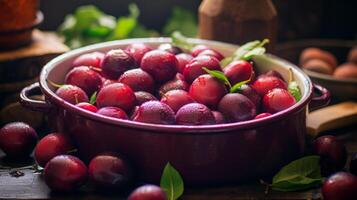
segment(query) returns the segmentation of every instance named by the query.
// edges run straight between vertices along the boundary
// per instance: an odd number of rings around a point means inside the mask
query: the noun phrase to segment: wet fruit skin
[[[195,79],[191,85],[189,90],[189,94],[193,99],[199,103],[205,104],[207,106],[212,109],[218,108],[217,107],[217,106],[222,97],[227,93],[227,90],[224,84],[217,79],[208,74],[204,74]]]
[[[336,137],[329,135],[325,136],[321,136],[314,140],[313,145],[313,153],[320,156],[321,158],[320,163],[321,167],[321,171],[324,176],[327,176],[344,168],[347,158],[347,152],[345,146],[339,141],[338,141]]]
[[[27,124],[20,122],[13,122],[7,124],[0,129],[0,147],[8,157],[15,158],[15,159],[29,156],[33,150],[38,140],[38,136],[35,130]]]
[[[105,76],[111,79],[118,79],[121,74],[130,69],[136,67],[136,64],[134,58],[121,49],[115,49],[107,52],[101,64],[102,72]]]
[[[267,117],[273,115],[269,113],[261,113],[257,115],[256,115],[254,119],[259,119]]]
[[[81,103],[76,104],[76,106],[85,110],[92,112],[94,112],[94,113],[98,111],[97,107],[89,103],[85,102],[81,102]]]
[[[128,117],[126,113],[121,109],[117,107],[102,107],[104,108],[100,108],[97,112],[98,114],[109,117],[120,119],[128,119]]]
[[[118,82],[123,83],[129,86],[132,90],[137,91],[144,91],[152,93],[154,90],[155,83],[151,75],[144,71],[138,68],[139,69],[135,69],[129,70],[123,73],[118,80]]]
[[[261,103],[261,98],[257,91],[255,89],[248,85],[244,85],[240,87],[239,93],[240,93],[249,98],[255,105],[257,109],[258,110],[259,110]]]
[[[140,105],[144,103],[144,102],[158,100],[157,98],[150,93],[143,91],[138,91],[136,92],[135,93],[135,94],[137,105]]]
[[[128,200],[167,200],[166,194],[165,193],[159,186],[153,185],[144,185],[139,187],[132,192],[128,198]]]
[[[52,133],[47,135],[38,142],[35,149],[35,157],[36,161],[41,167],[45,167],[45,166],[49,160],[50,160],[56,156],[64,154],[68,154],[70,151],[75,149],[75,148],[72,142],[69,137],[64,134],[60,133]]]
[[[132,174],[130,168],[124,159],[112,153],[108,153],[106,154],[102,154],[95,157],[91,160],[88,167],[89,177],[90,181],[97,187],[101,189],[120,189],[128,184],[131,178]]]
[[[159,101],[148,101],[139,106],[137,110],[134,112],[133,121],[149,123],[158,124],[167,124],[167,125],[176,123],[175,122],[175,115],[172,109],[167,105]]]
[[[99,92],[97,96],[96,103],[99,108],[111,106],[118,107],[126,111],[130,111],[132,109],[136,102],[136,98],[132,89],[128,86],[124,84],[120,83],[113,83],[102,88]]]
[[[159,91],[159,96],[161,96],[161,97],[166,93],[171,90],[175,90],[178,89],[188,91],[189,87],[189,85],[185,80],[182,74],[178,73],[177,73],[174,79],[171,80],[167,82],[160,86]]]
[[[104,54],[100,52],[91,52],[93,53],[89,53],[83,54],[78,57],[73,61],[72,66],[74,67],[85,66],[99,68],[101,67],[101,63],[104,57]]]
[[[160,101],[163,103],[167,104],[175,113],[183,106],[187,104],[195,102],[191,96],[186,91],[182,90],[171,90],[164,94]]]
[[[178,60],[178,67],[177,71],[182,74],[185,67],[193,58],[194,57],[189,54],[185,53],[181,53],[176,55],[176,59]]]
[[[243,95],[238,93],[229,93],[231,94],[226,94],[220,101],[218,106],[218,110],[224,115],[227,121],[232,122],[237,122],[242,121],[249,120],[254,118],[256,114],[256,108],[254,104],[250,99]]]
[[[169,53],[165,51],[159,50],[154,50],[145,54],[143,58],[142,59],[140,67],[143,70],[150,74],[156,82],[161,83],[165,82],[172,79],[175,75],[177,71],[178,66],[178,62],[174,54]]]
[[[253,68],[252,64],[246,61],[242,60],[238,61],[234,61],[227,65],[223,70],[223,71],[225,75],[228,79],[232,85],[233,85],[240,82],[248,80],[251,78],[253,70]]]
[[[357,177],[349,173],[345,172],[339,172],[332,175],[326,179],[321,189],[324,200],[352,200],[357,199]]]
[[[224,116],[221,112],[217,111],[212,111],[212,113],[215,119],[217,125],[218,124],[222,124],[226,123],[225,117]]]
[[[220,61],[225,57],[220,53],[219,52],[212,49],[208,49],[206,50],[205,50],[201,52],[197,55],[198,56],[196,57],[205,55],[214,57]]]
[[[262,75],[265,76],[273,76],[278,78],[282,80],[284,80],[283,76],[278,72],[274,70],[270,70],[268,71]]]
[[[206,74],[208,73],[202,68],[205,67],[210,70],[216,70],[221,71],[220,63],[219,62],[216,58],[209,56],[200,56],[191,60],[185,67],[183,73],[185,79],[188,83],[192,83],[195,79],[201,75]]]
[[[264,95],[262,99],[262,106],[264,111],[273,114],[286,109],[294,105],[296,102],[295,98],[290,94],[287,90],[279,88],[274,88]]]
[[[179,47],[174,46],[169,43],[165,43],[165,44],[158,45],[160,46],[156,49],[168,52],[175,55],[183,52],[182,51]]]
[[[216,122],[213,114],[210,109],[206,106],[202,104],[198,103],[191,103],[183,106],[177,111],[176,116],[176,123],[180,125],[205,125],[216,124]]]
[[[140,66],[141,60],[145,53],[146,53],[152,50],[152,48],[142,43],[134,43],[129,45],[125,48],[125,50],[126,52],[133,57],[137,66]]]
[[[276,77],[270,76],[261,76],[257,78],[257,79],[251,86],[256,90],[261,97],[263,97],[268,91],[273,89],[275,88],[279,88],[286,89],[287,87],[286,83],[282,80]]]
[[[198,56],[198,54],[205,50],[211,49],[207,46],[203,45],[196,45],[196,46],[192,48],[191,53],[192,56],[194,57]]]
[[[102,83],[102,79],[99,73],[90,69],[89,67],[85,66],[81,66],[74,68],[70,71],[67,74],[65,78],[65,83],[69,85],[74,85],[79,87],[84,91],[85,91],[88,96],[90,96],[101,87]]]
[[[349,166],[350,173],[351,173],[355,175],[356,177],[357,175],[357,153],[355,153],[351,156],[350,167]]]
[[[60,155],[51,159],[46,165],[44,171],[44,178],[45,182],[50,189],[54,191],[63,192],[67,192],[72,191],[80,187],[86,182],[88,174],[86,165],[82,161],[76,157],[69,155]]]
[[[65,101],[72,104],[77,104],[81,102],[88,102],[89,100],[87,94],[80,88],[76,86],[70,85],[64,85],[62,86],[56,90],[56,94]]]

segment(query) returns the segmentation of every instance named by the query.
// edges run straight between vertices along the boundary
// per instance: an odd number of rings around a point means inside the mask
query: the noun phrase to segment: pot
[[[306,116],[309,102],[314,103],[314,107],[325,105],[330,100],[328,91],[320,87],[314,87],[309,78],[296,66],[284,60],[272,55],[256,57],[257,71],[261,73],[270,69],[274,69],[281,73],[287,80],[289,68],[293,70],[295,77],[302,91],[302,99],[292,107],[266,118],[234,123],[202,126],[168,125],[151,124],[110,118],[86,111],[72,105],[59,98],[55,93],[55,88],[48,84],[47,79],[57,83],[62,83],[66,73],[71,67],[72,61],[81,54],[96,51],[106,52],[111,49],[124,47],[128,44],[142,42],[152,46],[156,46],[163,43],[172,42],[167,38],[151,38],[147,39],[132,39],[102,43],[77,49],[57,57],[48,63],[43,69],[40,76],[40,82],[24,88],[21,95],[23,105],[32,109],[47,113],[51,126],[56,130],[69,135],[76,142],[81,158],[87,161],[102,152],[115,151],[125,156],[131,162],[139,180],[157,183],[164,167],[168,161],[181,173],[186,184],[192,185],[237,182],[273,174],[284,165],[303,154],[304,150],[304,140],[306,132]],[[191,39],[192,43],[210,46],[226,55],[230,55],[237,47],[236,45],[199,39]],[[28,96],[42,91],[45,97],[45,101],[32,100]],[[312,97],[314,89],[319,91],[322,95],[317,97]]]

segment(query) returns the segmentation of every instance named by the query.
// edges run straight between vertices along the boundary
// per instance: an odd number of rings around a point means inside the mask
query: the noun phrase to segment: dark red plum
[[[114,83],[118,83],[118,80],[114,80],[105,78],[103,76],[102,80],[102,84],[101,88],[102,88],[110,84]]]
[[[50,189],[54,191],[63,192],[69,192],[79,188],[81,186],[86,182],[88,174],[86,165],[82,161],[76,157],[69,155],[60,155],[51,159],[46,165],[44,171],[44,178],[45,182]]]
[[[325,135],[327,136],[321,136],[314,140],[313,145],[313,153],[320,156],[321,158],[320,162],[322,174],[326,176],[330,175],[335,172],[339,171],[343,169],[346,163],[347,157],[347,152],[345,147],[336,137],[329,135]]]
[[[157,83],[162,83],[172,79],[175,75],[177,71],[178,67],[178,62],[175,56],[175,55],[165,51],[159,50],[154,50],[145,54],[141,62],[141,69],[145,71],[151,75]]]
[[[139,69],[135,69],[129,70],[123,73],[118,80],[121,83],[123,83],[127,85],[133,89],[131,90],[138,91],[144,91],[152,93],[154,91],[154,87],[155,83],[151,75],[148,73],[138,68]]]
[[[202,56],[207,55],[205,56],[210,56],[214,57],[220,61],[225,57],[220,53],[219,52],[212,49],[207,49],[203,51],[198,54],[197,57],[200,56]]]
[[[168,52],[175,55],[181,53],[182,53],[182,51],[179,47],[175,46],[173,46],[173,45],[169,43],[167,43],[159,45],[157,49],[160,50]]]
[[[264,95],[262,99],[262,106],[264,111],[273,114],[286,109],[294,105],[296,102],[295,98],[290,94],[287,90],[279,88],[274,88]]]
[[[222,124],[226,123],[225,117],[224,116],[221,112],[217,111],[212,111],[212,113],[214,116],[216,123],[217,124]]]
[[[42,138],[36,146],[35,151],[35,157],[36,161],[41,167],[45,167],[49,160],[50,160],[56,156],[64,154],[68,154],[71,151],[75,149],[75,148],[72,142],[69,137],[64,134],[60,133],[51,133]]]
[[[91,52],[93,53],[89,53],[83,54],[78,57],[73,61],[72,66],[74,67],[85,66],[97,68],[101,68],[101,63],[104,57],[104,54],[100,52]]]
[[[349,173],[343,172],[338,172],[327,178],[324,183],[321,190],[324,200],[353,200],[357,199],[357,177]]]
[[[220,63],[219,62],[216,58],[209,56],[200,56],[191,60],[185,67],[183,73],[185,79],[188,83],[192,83],[195,79],[201,75],[206,74],[208,73],[202,68],[205,67],[210,70],[216,70],[221,71]]]
[[[256,115],[254,119],[259,119],[267,117],[273,115],[269,113],[261,113],[257,115]]]
[[[135,94],[137,105],[140,105],[144,103],[144,102],[158,100],[155,96],[150,93],[143,91],[138,91],[136,92],[135,93]]]
[[[161,102],[167,104],[175,113],[184,105],[195,102],[191,96],[189,95],[187,91],[181,90],[171,90],[166,93],[165,93],[161,99]]]
[[[272,76],[261,76],[257,78],[257,79],[252,85],[253,88],[258,92],[260,96],[264,96],[268,91],[273,89],[276,88],[287,89],[287,87],[286,83],[282,80],[276,77]]]
[[[121,49],[115,49],[107,52],[101,64],[102,72],[107,78],[114,79],[118,79],[121,74],[128,70],[136,67],[136,64],[134,58],[130,55]]]
[[[180,125],[205,125],[216,124],[215,118],[213,114],[210,109],[206,106],[202,104],[198,103],[191,103],[183,106],[177,111],[176,116],[176,123]]]
[[[248,85],[244,85],[242,86],[241,87],[239,93],[240,93],[247,97],[255,104],[257,109],[259,109],[261,104],[261,98],[257,91],[250,86]]]
[[[72,70],[68,72],[65,78],[65,83],[69,85],[74,85],[79,87],[84,91],[85,91],[88,96],[90,96],[102,86],[102,79],[99,73],[90,69],[89,67],[85,66],[81,66],[79,67],[73,68]]]
[[[102,107],[104,108],[100,108],[97,112],[98,114],[109,117],[120,119],[128,119],[128,117],[126,113],[121,109],[117,107]]]
[[[130,111],[132,109],[136,102],[136,98],[132,89],[128,86],[124,84],[120,83],[113,83],[102,88],[99,92],[97,96],[96,103],[99,108],[111,106],[118,107],[126,111]]]
[[[272,76],[278,78],[282,80],[284,80],[283,76],[278,72],[274,70],[270,70],[268,71],[262,75],[260,76]]]
[[[167,198],[165,192],[159,186],[153,185],[145,185],[136,189],[132,192],[128,198],[128,200],[167,200]]]
[[[77,104],[81,102],[88,102],[89,100],[87,95],[82,89],[77,86],[71,85],[64,85],[62,86],[56,90],[56,94],[61,98],[69,103],[74,104],[74,105]]]
[[[88,169],[89,173],[89,178],[92,183],[97,187],[101,189],[121,189],[127,185],[130,182],[132,174],[131,170],[126,161],[120,157],[112,153],[108,153],[106,154],[102,154],[95,157],[90,161]]]
[[[92,112],[95,112],[93,113],[97,112],[98,108],[97,110],[97,107],[89,103],[85,102],[81,102],[81,103],[76,104],[76,106],[85,110]]]
[[[145,54],[146,53],[154,49],[142,43],[134,43],[129,45],[125,48],[125,50],[128,54],[132,56],[135,61],[137,66],[141,66],[140,65],[142,58]]]
[[[188,91],[189,87],[189,85],[185,80],[182,74],[178,73],[177,73],[174,79],[171,80],[163,84],[159,89],[159,94],[161,97],[166,93],[171,90],[183,90]]]
[[[36,132],[32,127],[25,123],[21,122],[13,122],[7,124],[0,129],[0,147],[7,156],[16,159],[26,157],[30,155],[34,148],[38,140],[38,136]]]
[[[218,110],[224,115],[227,121],[232,122],[236,122],[249,120],[254,118],[256,114],[256,108],[253,102],[247,97],[241,94],[235,93],[229,93],[231,94],[226,94],[220,101],[218,106]]]
[[[178,60],[178,70],[176,70],[180,73],[183,73],[183,71],[185,67],[193,58],[190,54],[185,53],[181,53],[176,55],[176,59]]]
[[[238,60],[240,61],[234,61],[227,65],[223,70],[223,71],[225,75],[228,79],[232,85],[233,85],[240,82],[248,80],[252,77],[253,68],[252,64],[248,62],[243,60]]]
[[[167,125],[176,123],[175,122],[175,115],[172,109],[167,105],[159,101],[148,101],[139,106],[137,110],[134,112],[133,121],[149,123],[158,124],[167,124]]]
[[[212,109],[215,109],[217,106],[222,97],[227,93],[227,90],[225,86],[222,82],[208,74],[205,74],[200,76],[196,79],[194,81],[190,87],[189,91],[189,95],[196,101],[199,103],[205,104],[207,106]]]
[[[351,159],[349,169],[352,174],[357,175],[357,153],[353,153],[353,156],[352,154]]]
[[[203,45],[196,45],[196,46],[192,48],[191,53],[192,56],[194,57],[198,56],[198,54],[205,50],[207,50],[212,49],[207,46]]]

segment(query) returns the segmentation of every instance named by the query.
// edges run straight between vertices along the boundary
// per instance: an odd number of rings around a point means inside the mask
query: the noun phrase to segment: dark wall
[[[273,0],[279,15],[279,40],[282,41],[303,38],[334,38],[357,39],[357,0]],[[105,12],[115,16],[126,15],[128,12],[127,7],[130,2],[136,2],[141,11],[140,21],[148,27],[159,29],[164,25],[173,5],[179,5],[197,12],[201,0],[41,0],[41,10],[44,12],[45,20],[41,28],[46,29],[55,30],[59,24],[63,21],[64,16],[68,13],[72,13],[79,5],[93,4],[97,6]]]

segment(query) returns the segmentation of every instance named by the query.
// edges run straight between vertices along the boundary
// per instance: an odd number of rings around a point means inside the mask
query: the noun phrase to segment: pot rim
[[[69,58],[77,56],[85,52],[95,51],[97,49],[110,46],[123,45],[133,43],[145,43],[149,44],[166,43],[171,42],[171,38],[138,38],[136,39],[129,39],[113,41],[95,44],[73,50],[63,54],[53,59],[44,66],[40,74],[40,88],[46,97],[46,101],[48,101],[52,104],[63,107],[64,109],[75,113],[81,116],[98,122],[102,122],[111,125],[121,126],[136,129],[140,129],[157,133],[163,133],[173,132],[181,134],[189,133],[190,134],[207,134],[223,132],[234,129],[247,129],[253,127],[257,127],[280,120],[304,108],[310,101],[312,97],[312,83],[309,77],[299,68],[295,65],[285,60],[270,54],[267,54],[267,56],[284,63],[295,69],[299,73],[301,73],[308,86],[305,93],[300,101],[291,107],[268,117],[259,119],[254,119],[246,121],[230,123],[210,125],[191,126],[183,125],[169,125],[145,123],[128,120],[117,119],[104,116],[82,109],[65,101],[59,97],[48,87],[47,78],[52,69],[60,62]],[[197,44],[217,45],[227,48],[237,48],[237,45],[222,42],[200,39],[190,39],[190,42]]]

